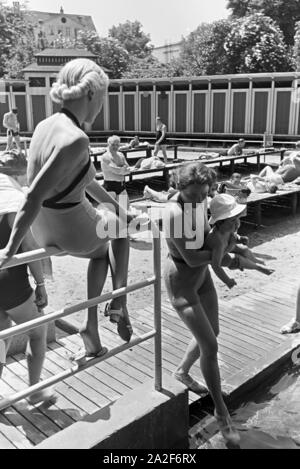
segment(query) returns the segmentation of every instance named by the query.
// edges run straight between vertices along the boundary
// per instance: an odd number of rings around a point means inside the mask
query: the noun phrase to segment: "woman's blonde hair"
[[[94,61],[87,59],[75,59],[64,65],[64,66],[58,74],[57,81],[53,84],[50,93],[51,100],[57,103],[61,103],[64,101],[76,99],[86,96],[89,90],[106,92],[108,86],[109,80],[105,73]]]
[[[120,139],[117,135],[114,135],[110,136],[107,140],[108,145],[110,145],[116,142],[119,144],[120,144]]]

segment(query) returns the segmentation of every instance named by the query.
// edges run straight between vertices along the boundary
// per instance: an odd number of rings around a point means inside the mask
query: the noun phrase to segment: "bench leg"
[[[261,202],[258,202],[256,205],[255,216],[256,228],[260,227],[262,223],[262,215],[261,206]]]
[[[295,216],[297,211],[298,199],[298,195],[297,193],[293,193],[292,196],[291,205],[292,215]]]
[[[176,145],[174,148],[174,162],[177,161],[178,161],[177,155],[178,153],[178,149]]]
[[[260,155],[257,155],[257,170],[260,171]]]
[[[164,176],[165,181],[165,185],[168,190],[169,186],[169,172],[167,168],[164,168],[163,174]]]

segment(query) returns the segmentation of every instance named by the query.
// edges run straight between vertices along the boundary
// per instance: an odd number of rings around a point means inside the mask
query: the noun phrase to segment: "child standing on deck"
[[[204,248],[212,251],[212,260],[211,265],[216,275],[230,288],[236,285],[236,281],[227,275],[221,264],[224,265],[224,256],[230,252],[234,252],[241,255],[239,257],[240,269],[253,269],[268,275],[272,274],[273,270],[261,265],[262,261],[256,258],[247,246],[242,246],[238,244],[243,242],[243,237],[238,236],[237,231],[240,225],[240,218],[245,210],[245,205],[238,204],[233,196],[226,194],[218,194],[212,200],[210,206],[211,217],[208,222],[213,226],[205,239]]]

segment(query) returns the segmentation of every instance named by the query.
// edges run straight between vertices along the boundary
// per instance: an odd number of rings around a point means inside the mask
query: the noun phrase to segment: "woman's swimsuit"
[[[190,267],[185,261],[172,243],[168,242],[168,213],[164,221],[165,231],[169,252],[164,267],[164,278],[168,294],[171,302],[175,309],[180,309],[187,306],[198,304],[200,300],[198,296],[214,289],[214,285],[210,275],[208,265],[204,265],[195,267]],[[187,242],[194,243],[197,239],[197,251],[203,246],[204,240],[204,232],[207,221],[207,203],[198,204],[196,211],[197,220],[196,227],[192,227],[192,220],[188,217],[184,224],[184,231],[183,236]],[[177,216],[184,216],[184,209],[182,201],[178,193],[167,204],[166,209],[175,210],[174,218]],[[194,238],[191,237],[194,233]]]
[[[107,225],[107,220],[104,210],[94,208],[87,198],[85,192],[87,186],[95,179],[96,171],[87,153],[87,160],[85,165],[67,188],[54,196],[44,200],[41,209],[32,226],[33,233],[40,246],[44,247],[49,246],[56,246],[70,254],[79,257],[85,257],[97,250],[101,245],[105,245],[109,239],[108,235],[104,236],[99,236],[99,232],[104,233],[106,230],[98,230],[99,224],[102,227]],[[80,128],[79,122],[71,112],[63,108],[61,111],[65,114]]]
[[[157,130],[156,133],[156,142],[158,142],[161,137],[163,133],[161,130]],[[166,132],[164,137],[161,142],[160,140],[159,146],[160,145],[166,145],[167,143],[167,141]]]

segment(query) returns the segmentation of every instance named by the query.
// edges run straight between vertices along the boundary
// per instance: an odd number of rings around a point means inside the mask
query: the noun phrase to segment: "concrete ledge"
[[[225,381],[222,389],[229,399],[233,401],[241,397],[252,390],[272,376],[281,366],[289,361],[294,353],[298,348],[300,352],[300,335],[290,335],[286,337],[285,342],[270,352],[260,359],[255,361],[246,367],[240,372],[230,377],[229,380]]]
[[[172,378],[164,375],[163,380],[163,392],[154,391],[154,382],[150,380],[126,394],[116,401],[45,440],[34,448],[36,449],[180,449],[188,449],[189,410],[188,405],[188,395],[186,387]]]
[[[7,356],[9,356],[20,353],[24,353],[26,349],[26,346],[28,338],[26,334],[20,334],[20,335],[13,337],[7,353]],[[53,321],[49,323],[48,322],[47,337],[47,343],[55,341],[56,336],[55,331],[55,325]],[[52,312],[52,309],[48,308],[45,309],[45,314]]]

